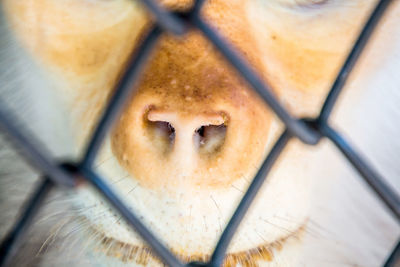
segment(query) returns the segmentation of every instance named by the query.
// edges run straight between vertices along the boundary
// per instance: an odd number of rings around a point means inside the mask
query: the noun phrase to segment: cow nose
[[[153,133],[152,137],[155,144],[163,147],[164,152],[169,152],[172,158],[175,158],[181,164],[189,164],[200,156],[215,153],[223,146],[227,128],[227,116],[221,112],[210,112],[198,114],[189,114],[191,113],[182,114],[171,111],[165,111],[152,109],[147,114],[148,125]]]

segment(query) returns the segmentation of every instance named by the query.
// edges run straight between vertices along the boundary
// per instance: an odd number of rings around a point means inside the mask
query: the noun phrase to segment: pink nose
[[[153,109],[147,113],[147,119],[150,123],[154,136],[155,143],[163,142],[167,145],[172,157],[179,161],[179,164],[189,163],[201,154],[208,154],[217,151],[223,145],[226,133],[226,115],[216,112],[210,112],[206,114],[182,114],[172,111],[164,111]]]

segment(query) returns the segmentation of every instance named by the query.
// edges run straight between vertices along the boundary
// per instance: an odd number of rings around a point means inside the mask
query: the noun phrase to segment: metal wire
[[[228,247],[235,233],[246,213],[261,187],[273,165],[285,147],[291,136],[286,129],[277,141],[274,146],[271,150],[266,159],[260,168],[234,213],[231,219],[223,232],[211,258],[210,266],[221,266],[223,262],[224,257]]]
[[[104,138],[115,121],[116,117],[120,114],[126,102],[130,97],[132,95],[135,88],[135,83],[140,74],[143,69],[142,67],[148,57],[153,49],[154,46],[162,31],[156,26],[151,30],[142,43],[137,52],[133,56],[116,88],[115,92],[99,122],[98,125],[91,138],[81,165],[85,167],[91,167],[102,144]]]
[[[360,174],[365,181],[374,191],[377,195],[386,205],[397,219],[400,220],[400,198],[396,194],[378,173],[373,168],[371,164],[368,164],[366,160],[358,153],[355,150],[342,136],[330,127],[327,125],[323,125],[322,130],[323,134],[330,139],[343,154],[353,166]]]
[[[41,151],[37,146],[33,145],[39,143],[32,140],[34,135],[32,133],[28,135],[23,133],[18,128],[17,124],[14,122],[18,121],[10,114],[6,115],[7,114],[5,110],[3,110],[4,104],[0,103],[0,129],[11,139],[11,143],[17,148],[18,153],[22,155],[28,163],[39,171],[46,175],[57,184],[66,186],[71,187],[75,185],[74,177],[72,177],[61,168],[46,154],[50,154],[43,151]],[[30,138],[26,137],[30,135]]]
[[[164,30],[168,31],[177,35],[181,35],[185,33],[187,30],[187,26],[186,26],[184,21],[183,21],[178,17],[173,15],[172,13],[168,12],[162,8],[159,7],[157,3],[152,0],[142,0],[141,2],[143,3],[156,18],[158,22],[158,26],[159,24]]]
[[[16,254],[19,247],[23,241],[23,237],[35,217],[40,209],[44,201],[55,184],[48,178],[44,178],[33,192],[31,197],[26,202],[25,207],[21,213],[20,217],[8,234],[4,239],[0,247],[0,266],[6,266]]]
[[[220,266],[223,262],[225,254],[236,231],[257,193],[260,189],[274,163],[291,138],[295,137],[307,144],[315,145],[323,137],[330,139],[356,169],[375,193],[400,221],[400,198],[385,182],[369,163],[365,161],[352,145],[345,141],[341,135],[327,124],[328,119],[347,78],[376,26],[391,1],[387,0],[379,1],[362,31],[348,57],[334,82],[318,118],[311,120],[298,119],[291,116],[272,93],[271,87],[262,80],[251,68],[249,64],[239,54],[212,26],[207,24],[200,16],[200,10],[206,0],[197,0],[193,9],[183,14],[175,14],[160,7],[152,0],[141,0],[156,19],[156,24],[146,37],[127,65],[127,69],[116,87],[115,91],[90,140],[83,158],[80,162],[64,165],[55,162],[45,153],[39,150],[18,128],[4,111],[0,109],[0,128],[11,137],[20,150],[25,159],[47,177],[34,193],[21,217],[7,237],[1,245],[0,266],[4,266],[13,254],[32,218],[53,184],[74,186],[77,175],[96,188],[149,245],[162,261],[169,266]],[[125,103],[133,93],[135,85],[146,61],[163,31],[167,31],[180,36],[186,32],[189,26],[197,28],[210,40],[271,108],[286,126],[286,130],[281,135],[264,161],[222,234],[217,244],[210,261],[206,263],[195,262],[184,264],[174,256],[118,197],[92,168],[93,163],[104,139],[115,120],[121,112]],[[388,258],[384,266],[393,266],[400,261],[400,242]]]
[[[319,120],[323,121],[327,121],[329,116],[330,115],[340,93],[345,84],[350,73],[357,61],[361,53],[365,47],[368,41],[381,18],[392,1],[380,1],[377,5],[364,27],[360,34],[351,51],[334,82],[332,87],[326,99],[319,116]]]
[[[291,133],[307,144],[316,144],[319,139],[318,135],[311,129],[307,127],[302,121],[294,119],[277,100],[273,94],[271,88],[252,70],[250,66],[229,43],[220,36],[215,29],[213,29],[199,16],[194,16],[192,19],[193,24],[213,43],[226,58],[247,81],[252,87],[262,98],[283,122]]]
[[[400,253],[400,240],[395,247],[392,252],[389,256],[387,260],[383,266],[386,267],[395,267],[399,265]]]
[[[136,231],[150,246],[153,250],[160,258],[164,263],[170,266],[183,266],[183,264],[156,238],[138,218],[133,212],[128,209],[128,208],[118,197],[104,181],[100,178],[98,174],[94,173],[91,169],[79,168],[80,173],[105,197],[114,208],[118,210],[125,219]]]

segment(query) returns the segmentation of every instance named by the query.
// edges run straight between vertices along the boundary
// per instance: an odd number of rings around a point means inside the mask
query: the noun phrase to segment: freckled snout
[[[112,135],[112,150],[122,167],[144,186],[157,190],[174,191],[179,187],[189,188],[228,187],[237,179],[251,177],[257,169],[264,154],[269,134],[271,114],[261,100],[244,84],[224,61],[213,51],[204,56],[206,43],[197,35],[193,35],[183,41],[165,38],[147,67],[143,78],[135,95],[129,103]]]

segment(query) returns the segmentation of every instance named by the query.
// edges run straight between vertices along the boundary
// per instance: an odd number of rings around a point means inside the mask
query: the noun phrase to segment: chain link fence
[[[205,0],[197,0],[191,10],[183,13],[172,13],[160,7],[152,0],[142,0],[142,2],[155,17],[156,21],[135,54],[130,60],[125,72],[116,87],[115,91],[90,140],[83,158],[78,162],[70,163],[56,162],[33,144],[32,137],[28,137],[17,127],[14,119],[0,105],[0,129],[7,134],[26,160],[42,174],[43,179],[30,198],[20,217],[3,241],[0,248],[0,266],[6,266],[15,255],[27,229],[48,195],[56,186],[75,187],[84,181],[97,189],[147,243],[163,263],[170,266],[221,266],[230,243],[241,222],[272,167],[290,139],[297,138],[306,144],[315,145],[323,138],[329,139],[340,151],[393,214],[400,222],[400,198],[384,181],[384,180],[374,169],[329,123],[329,117],[352,69],[385,11],[392,1],[388,0],[379,1],[366,23],[336,78],[317,118],[293,118],[277,100],[270,87],[261,80],[248,64],[219,33],[199,15]],[[106,135],[123,108],[126,101],[133,92],[135,82],[141,74],[144,64],[161,35],[166,32],[176,35],[185,35],[190,28],[197,28],[216,47],[277,115],[286,127],[261,166],[222,234],[217,244],[209,262],[199,262],[183,263],[168,250],[146,226],[125,206],[117,195],[105,184],[103,180],[93,169],[93,163]],[[397,266],[400,258],[400,241],[386,260],[385,266]]]

